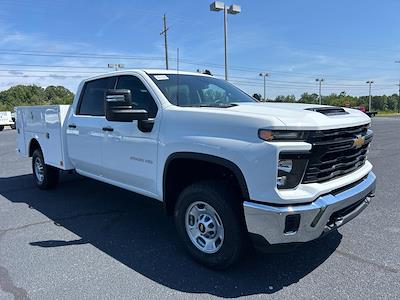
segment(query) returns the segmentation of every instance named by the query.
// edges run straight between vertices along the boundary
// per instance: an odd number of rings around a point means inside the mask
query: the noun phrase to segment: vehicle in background
[[[368,115],[353,109],[310,104],[272,103],[261,103],[228,82],[205,74],[167,70],[128,70],[96,76],[82,81],[71,106],[62,105],[17,107],[17,149],[21,155],[32,157],[33,179],[40,189],[53,188],[58,182],[60,170],[74,170],[79,174],[162,201],[167,213],[174,216],[177,232],[185,248],[198,261],[212,268],[225,268],[238,261],[252,240],[263,241],[264,245],[307,242],[333,231],[354,218],[366,208],[374,195],[375,181],[371,163],[367,159],[368,148],[373,136]]]
[[[379,113],[376,111],[367,111],[364,105],[359,105],[361,106],[353,107],[353,108],[361,111],[368,115],[370,118],[374,117]]]
[[[0,131],[4,130],[5,125],[6,126],[10,126],[13,129],[15,129],[15,116],[13,119],[12,113],[9,111],[0,111]]]

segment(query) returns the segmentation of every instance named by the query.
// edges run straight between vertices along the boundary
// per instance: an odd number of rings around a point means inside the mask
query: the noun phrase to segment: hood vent
[[[329,116],[337,115],[341,115],[348,114],[343,108],[339,107],[318,107],[314,108],[307,108],[306,110],[317,112]]]

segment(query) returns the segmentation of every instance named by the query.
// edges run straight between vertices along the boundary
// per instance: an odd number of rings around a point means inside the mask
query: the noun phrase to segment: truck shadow
[[[61,226],[78,235],[80,239],[70,241],[56,240],[32,241],[30,247],[63,247],[89,243],[135,271],[152,280],[169,288],[188,293],[205,293],[221,297],[230,298],[248,295],[275,293],[285,287],[297,282],[318,267],[335,251],[341,240],[341,235],[335,232],[319,240],[297,246],[296,251],[281,253],[268,253],[257,251],[248,254],[239,265],[222,272],[211,271],[195,263],[185,253],[175,233],[173,219],[165,215],[162,204],[139,195],[114,187],[75,175],[64,175],[62,184],[56,190],[42,191],[33,186],[31,174],[7,178],[0,178],[0,194],[13,203],[24,203],[43,214],[53,221],[55,226]]]

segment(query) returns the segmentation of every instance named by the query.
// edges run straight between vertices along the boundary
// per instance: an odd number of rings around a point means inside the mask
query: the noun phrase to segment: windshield
[[[180,106],[213,106],[220,107],[229,106],[234,103],[243,102],[255,102],[257,101],[233,85],[223,80],[212,77],[192,75],[172,74],[158,74],[156,75],[150,75],[151,78],[165,96],[172,104]]]

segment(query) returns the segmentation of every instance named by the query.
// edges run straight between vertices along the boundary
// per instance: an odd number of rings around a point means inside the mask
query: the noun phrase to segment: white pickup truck
[[[3,131],[5,126],[9,126],[13,129],[15,129],[15,119],[10,111],[0,111],[0,131]]]
[[[129,190],[162,201],[167,212],[174,216],[178,233],[186,249],[198,261],[212,268],[226,268],[238,260],[251,240],[262,240],[267,244],[285,244],[311,241],[339,227],[355,217],[367,206],[374,195],[375,181],[371,163],[367,159],[368,148],[373,134],[370,128],[370,118],[360,111],[352,109],[304,104],[260,103],[228,82],[205,74],[159,70],[132,70],[111,73],[86,79],[81,83],[71,106],[17,107],[18,151],[21,155],[32,157],[33,176],[38,188],[47,189],[57,185],[60,170],[74,170],[79,174]]]

